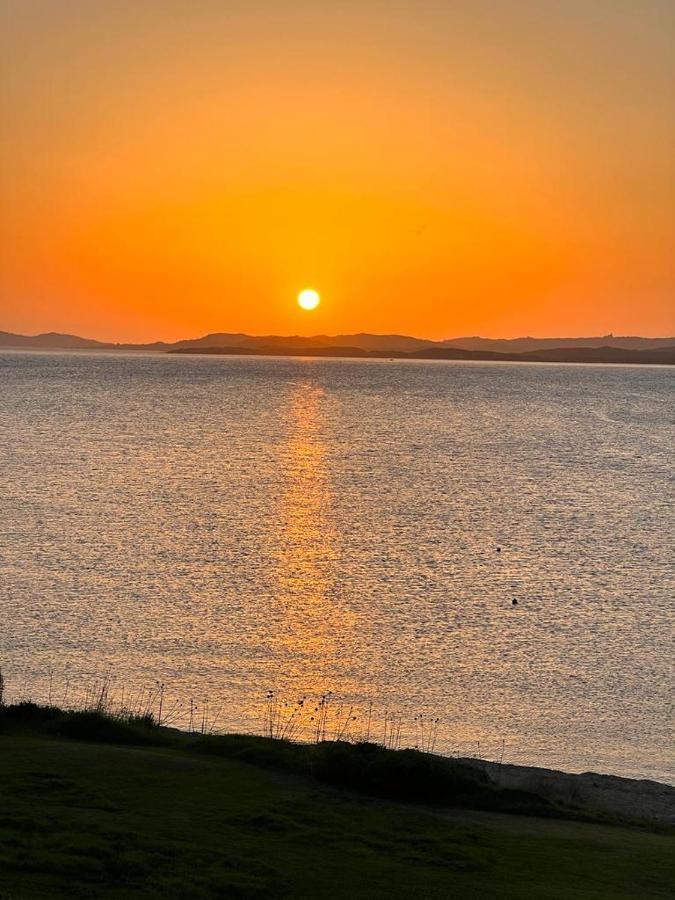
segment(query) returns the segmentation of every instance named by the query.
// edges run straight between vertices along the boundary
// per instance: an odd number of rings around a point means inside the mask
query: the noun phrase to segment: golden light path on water
[[[357,617],[341,603],[339,590],[340,544],[330,513],[333,498],[329,457],[323,435],[326,426],[323,406],[324,390],[308,381],[294,384],[288,402],[288,439],[279,448],[279,465],[284,486],[280,500],[278,544],[278,567],[275,573],[276,593],[275,600],[282,608],[282,626],[272,640],[278,659],[284,661],[278,682],[272,688],[277,720],[269,725],[297,738],[311,738],[319,720],[319,703],[326,711],[324,725],[330,729],[342,729],[351,706],[335,702],[330,710],[328,698],[338,678],[344,686],[340,675],[349,643],[344,636],[356,625]]]
[[[279,463],[284,487],[280,502],[277,584],[277,601],[283,606],[285,630],[279,635],[279,644],[294,679],[310,676],[307,689],[319,689],[316,679],[326,675],[325,666],[335,650],[336,630],[335,603],[329,601],[334,579],[332,574],[337,550],[337,538],[327,514],[331,501],[331,490],[326,449],[322,439],[321,389],[308,384],[298,384],[289,400],[288,416],[290,427],[289,439],[280,449]],[[344,628],[347,623],[341,617],[340,624]]]

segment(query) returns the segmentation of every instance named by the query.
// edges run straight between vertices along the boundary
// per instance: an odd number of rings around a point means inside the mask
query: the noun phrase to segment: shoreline
[[[662,782],[591,772],[578,773],[465,757],[454,757],[409,748],[391,749],[375,742],[334,740],[307,742],[253,734],[192,732],[173,726],[159,725],[152,714],[140,716],[111,714],[98,709],[65,709],[26,702],[0,706],[0,739],[21,734],[45,740],[61,739],[117,745],[161,748],[172,751],[232,759],[284,772],[298,774],[350,791],[400,800],[454,807],[454,797],[464,778],[474,781],[476,801],[460,802],[460,807],[528,815],[636,826],[675,828],[675,787]]]
[[[572,773],[534,766],[526,766],[467,758],[457,758],[455,762],[483,769],[500,787],[527,790],[550,798],[567,806],[580,806],[585,809],[593,809],[626,821],[650,822],[675,826],[675,787],[666,783],[649,779],[638,779],[594,772]]]

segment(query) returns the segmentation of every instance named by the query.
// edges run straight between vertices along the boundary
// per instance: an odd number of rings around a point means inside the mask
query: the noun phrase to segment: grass
[[[0,733],[37,733],[112,744],[173,746],[190,752],[231,758],[265,767],[307,776],[319,782],[379,797],[438,805],[497,810],[562,817],[572,815],[574,811],[557,807],[546,799],[530,793],[496,787],[481,769],[428,753],[410,749],[398,750],[367,742],[356,743],[322,740],[316,744],[298,744],[285,739],[245,735],[219,735],[187,734],[178,730],[158,726],[151,716],[114,715],[94,710],[65,710],[28,703],[0,707]]]
[[[311,748],[251,737],[190,737],[139,722],[112,722],[96,715],[11,707],[0,710],[0,899],[5,900],[44,898],[312,898],[598,898],[671,897],[674,837],[648,831],[552,818],[535,818],[464,808],[480,806],[490,785],[459,773],[438,775],[422,754],[396,753],[378,748],[324,744]],[[432,795],[433,807],[381,798],[404,791],[416,797],[427,776],[443,780],[454,810]]]

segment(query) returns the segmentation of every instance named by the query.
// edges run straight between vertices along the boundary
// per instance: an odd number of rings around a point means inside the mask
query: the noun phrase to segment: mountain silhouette
[[[602,337],[493,339],[478,337],[469,337],[434,341],[398,334],[382,335],[362,333],[344,335],[288,336],[253,336],[242,333],[220,332],[174,342],[128,343],[103,342],[74,335],[51,332],[31,336],[0,332],[0,349],[135,350],[180,353],[334,356],[362,358],[381,357],[432,359],[462,359],[549,362],[604,362],[673,364],[675,360],[675,337],[651,338],[607,335]]]

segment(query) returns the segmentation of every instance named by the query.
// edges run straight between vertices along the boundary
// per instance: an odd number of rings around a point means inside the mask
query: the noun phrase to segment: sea
[[[164,723],[195,730],[270,733],[303,741],[338,737],[571,771],[594,771],[675,783],[673,725],[675,369],[657,366],[545,364],[172,355],[156,353],[5,351],[0,354],[0,661],[7,699],[159,712]]]

